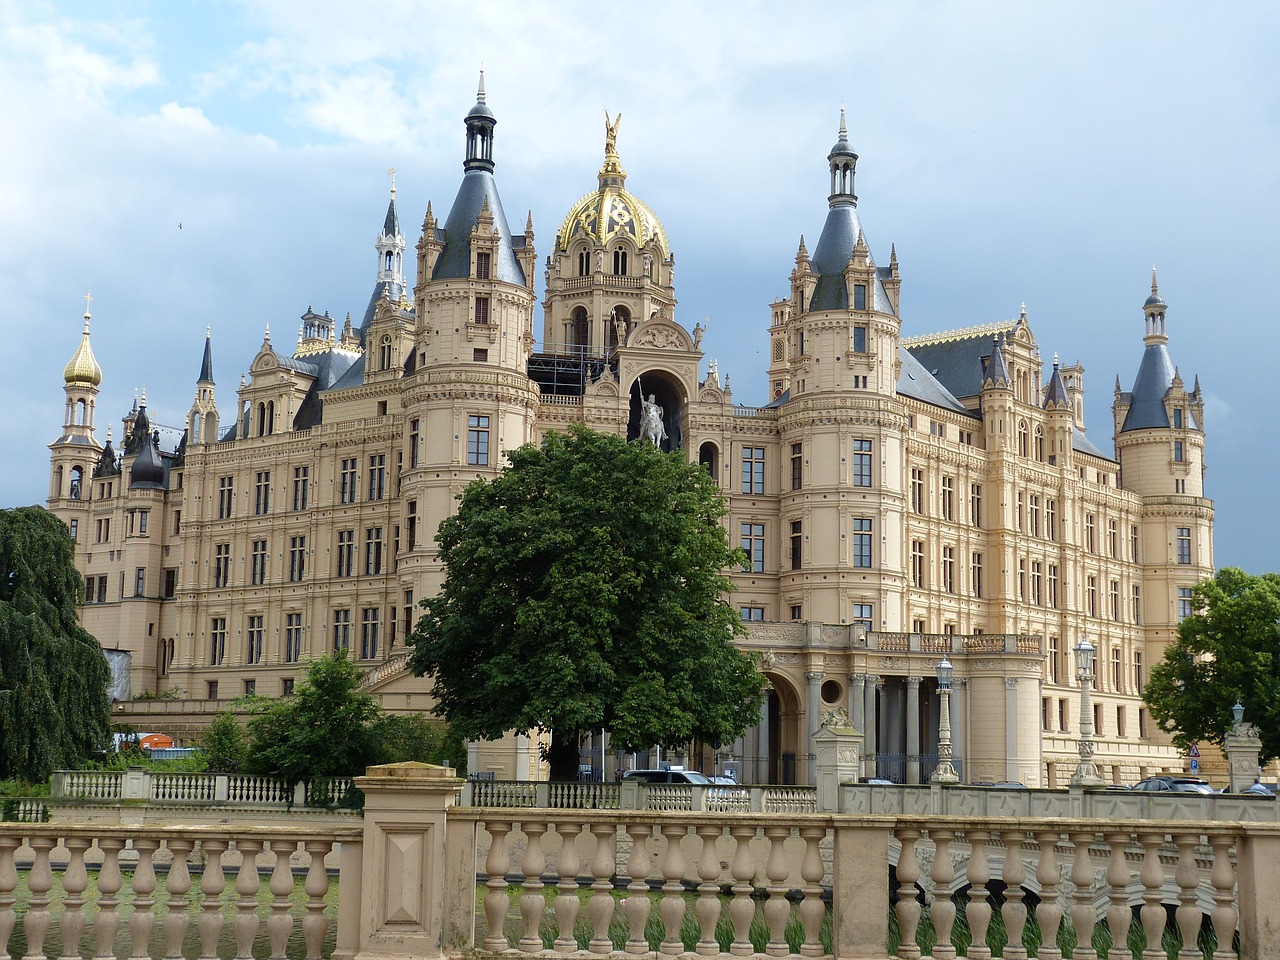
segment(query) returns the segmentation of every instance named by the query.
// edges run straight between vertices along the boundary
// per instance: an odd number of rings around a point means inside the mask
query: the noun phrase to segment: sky
[[[152,418],[180,427],[193,398],[206,328],[212,331],[217,392],[224,416],[269,324],[277,347],[291,347],[306,308],[360,318],[372,287],[392,165],[410,255],[429,200],[442,222],[462,177],[465,117],[482,67],[496,124],[495,173],[508,219],[518,228],[531,210],[541,258],[573,202],[593,189],[603,152],[604,110],[624,116],[617,143],[630,189],[663,219],[676,260],[677,321],[708,326],[703,350],[731,377],[735,402],[766,403],[768,304],[786,294],[800,236],[815,244],[826,214],[827,159],[844,105],[857,162],[858,211],[876,261],[885,264],[894,243],[901,269],[903,336],[1013,319],[1023,303],[1044,357],[1084,364],[1088,436],[1110,452],[1114,381],[1130,390],[1142,352],[1143,304],[1157,265],[1172,356],[1188,386],[1198,374],[1206,397],[1206,493],[1216,501],[1216,562],[1257,573],[1278,569],[1280,443],[1257,439],[1275,426],[1272,398],[1280,211],[1280,19],[1271,3],[1197,3],[701,2],[597,3],[230,0],[52,2],[0,0],[0,330],[11,356],[0,382],[0,507],[45,501],[49,444],[62,432],[62,368],[78,346],[87,291],[92,291],[92,346],[104,374],[98,405],[98,439],[144,389]]]

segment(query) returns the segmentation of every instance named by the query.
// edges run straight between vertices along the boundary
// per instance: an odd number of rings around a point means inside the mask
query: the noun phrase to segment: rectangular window
[[[1088,616],[1096,618],[1098,616],[1097,593],[1097,580],[1096,576],[1089,575],[1086,580],[1086,608]]]
[[[799,490],[802,486],[803,471],[802,444],[796,443],[791,445],[791,490]]]
[[[106,603],[107,587],[107,575],[102,575],[98,577],[97,588],[97,603]]]
[[[942,519],[949,521],[954,521],[955,496],[954,491],[954,479],[949,476],[942,476],[941,481],[940,505]]]
[[[293,536],[290,540],[290,555],[289,578],[291,582],[299,582],[305,577],[306,541],[306,536]]]
[[[1043,583],[1042,572],[1042,562],[1034,559],[1031,563],[1030,596],[1030,602],[1035,605],[1040,606],[1043,602],[1043,594],[1042,587]]]
[[[858,568],[870,568],[872,564],[872,520],[868,518],[854,518],[852,522],[853,526],[853,567]]]
[[[983,554],[976,552],[971,555],[970,583],[972,596],[979,598],[983,597]]]
[[[924,542],[914,539],[911,544],[911,557],[912,585],[917,588],[924,588],[926,584]]]
[[[233,476],[224,476],[219,478],[218,507],[217,519],[226,519],[231,517],[233,508],[234,497]]]
[[[386,471],[386,454],[376,454],[369,457],[368,489],[368,501],[377,501],[383,499],[385,493]]]
[[[245,663],[250,664],[258,664],[262,662],[263,656],[264,630],[263,623],[265,618],[261,615],[248,616],[247,631],[246,654]]]
[[[77,540],[78,536],[78,519],[73,518],[69,520],[69,526],[70,536],[73,541]]]
[[[1138,707],[1138,736],[1144,739],[1147,735],[1147,715],[1144,708]]]
[[[863,354],[867,353],[867,326],[855,325],[853,328],[853,349],[855,353]]]
[[[1191,528],[1179,527],[1177,530],[1176,547],[1177,551],[1177,563],[1181,565],[1191,565],[1192,559]]]
[[[138,513],[138,529],[139,535],[146,535],[148,528],[148,523],[149,511],[145,510],[140,510]]]
[[[294,467],[293,474],[293,510],[300,511],[307,509],[308,497],[309,466]]]
[[[1182,441],[1174,441],[1173,448],[1174,451],[1173,458],[1175,462],[1184,462],[1184,445]]]
[[[1121,611],[1119,580],[1111,580],[1109,584],[1109,601],[1110,617],[1113,622],[1120,622],[1122,618]]]
[[[477,279],[490,279],[491,252],[476,252],[476,269],[475,274]]]
[[[365,539],[366,547],[364,573],[369,576],[381,574],[382,570],[383,538],[383,531],[381,527],[366,528],[366,535]]]
[[[1018,558],[1018,599],[1024,601],[1027,599],[1027,570],[1025,558]]]
[[[218,681],[207,681],[207,698],[211,700],[217,700],[219,697],[219,686]]]
[[[981,484],[974,483],[970,485],[970,504],[969,508],[970,512],[970,525],[978,529],[982,526],[982,488]]]
[[[1065,699],[1059,699],[1058,703],[1059,731],[1066,732],[1069,730],[1070,721],[1069,710],[1069,701]]]
[[[256,695],[256,680],[252,679],[246,679],[244,682],[244,695],[248,697]]]
[[[163,582],[164,586],[162,595],[164,599],[172,599],[176,596],[177,586],[177,574],[178,572],[176,568],[169,568],[164,570],[164,578]]]
[[[378,655],[380,620],[380,608],[363,608],[362,613],[360,658],[365,660],[376,659]]]
[[[1016,528],[1020,532],[1025,530],[1025,495],[1022,491],[1018,491],[1016,495]]]
[[[790,553],[791,569],[798,570],[802,567],[802,521],[792,521],[790,525]]]
[[[1051,730],[1051,706],[1052,702],[1051,698],[1045,697],[1042,700],[1042,730],[1047,732]]]
[[[177,536],[181,533],[182,517],[182,511],[179,509],[174,511],[173,535]]]
[[[1048,659],[1047,663],[1048,671],[1048,678],[1050,682],[1055,684],[1060,682],[1060,653],[1059,638],[1055,635],[1050,635],[1048,639]]]
[[[338,530],[337,557],[337,577],[350,577],[354,575],[354,529]]]
[[[802,605],[791,605],[790,610],[791,621],[799,621],[803,619],[802,612]]]
[[[406,638],[410,635],[413,625],[412,619],[413,609],[413,590],[405,590],[403,597],[403,632]]]
[[[1086,534],[1085,538],[1086,542],[1086,550],[1091,554],[1097,554],[1095,519],[1094,514],[1086,514]]]
[[[407,550],[412,551],[416,548],[418,519],[417,512],[418,503],[415,499],[414,501],[408,501],[406,522],[407,530]]]
[[[214,588],[223,588],[229,586],[231,565],[230,548],[230,543],[215,544],[214,583]]]
[[[475,323],[480,324],[488,324],[490,319],[490,304],[489,297],[485,296],[477,296],[475,299]]]
[[[333,650],[337,652],[349,649],[351,636],[351,611],[347,609],[336,609],[333,615]]]
[[[744,523],[741,526],[741,546],[747,556],[744,565],[744,570],[751,572],[764,572],[764,524]]]
[[[1057,542],[1057,513],[1056,500],[1049,498],[1046,502],[1045,514],[1046,522],[1046,534],[1048,539],[1053,542]]]
[[[1173,418],[1173,427],[1180,430],[1183,426],[1183,410],[1180,408],[1174,408],[1172,412]]]
[[[758,447],[743,447],[742,452],[742,487],[741,492],[747,494],[761,494],[765,493],[764,482],[764,467],[765,449]]]
[[[1143,654],[1140,652],[1134,652],[1133,657],[1133,671],[1135,692],[1139,695],[1143,694],[1144,685],[1143,662]]]
[[[146,567],[137,567],[135,573],[135,587],[134,596],[139,597],[145,596]]]
[[[355,503],[357,495],[357,458],[342,458],[340,472],[340,503],[345,504]]]
[[[944,591],[948,593],[955,593],[955,547],[945,545],[942,549],[942,586]]]
[[[854,284],[854,310],[867,310],[867,285],[864,283]]]
[[[872,487],[872,441],[863,439],[854,439],[853,444],[853,487]]]
[[[1040,496],[1035,494],[1031,494],[1028,501],[1029,513],[1030,535],[1038,538],[1041,534],[1041,528],[1040,523],[1041,517]]]
[[[215,666],[223,664],[225,659],[226,639],[226,617],[215,617],[211,619],[210,640],[210,665]]]
[[[270,471],[258,471],[256,475],[255,490],[255,515],[263,515],[268,513],[270,508]]]
[[[490,418],[486,415],[469,415],[468,420],[467,451],[467,464],[472,465],[489,465],[489,434]]]
[[[1108,540],[1109,554],[1112,559],[1119,559],[1119,550],[1118,525],[1116,520],[1112,519],[1108,521]]]
[[[1130,541],[1131,553],[1130,560],[1135,563],[1140,563],[1139,552],[1139,527],[1133,524],[1130,529]]]
[[[1054,563],[1049,563],[1047,570],[1048,602],[1048,606],[1055,609],[1058,609],[1058,565]]]
[[[285,644],[284,656],[285,662],[295,663],[300,661],[302,656],[302,613],[295,612],[286,614]]]
[[[473,362],[483,363],[488,361],[488,348],[473,348]]]
[[[764,608],[756,606],[743,606],[739,608],[742,621],[764,621]]]
[[[268,557],[266,540],[253,540],[251,551],[251,585],[262,585],[266,580],[267,563]]]
[[[410,421],[409,446],[409,464],[410,468],[416,468],[419,463],[420,429],[420,422],[417,418]]]
[[[923,515],[925,511],[924,472],[922,468],[912,468],[910,474],[910,491],[911,509],[913,513]]]
[[[874,630],[873,605],[865,603],[854,603],[852,606],[852,624],[856,626],[860,626],[869,631]]]
[[[1122,651],[1118,646],[1111,649],[1111,688],[1113,692],[1120,693],[1124,693],[1123,686]]]
[[[281,684],[281,695],[284,697],[289,697],[294,694],[295,684],[294,678],[283,678]]]
[[[1192,616],[1193,611],[1192,606],[1192,589],[1189,587],[1180,587],[1177,589],[1178,603],[1178,618],[1179,622]]]

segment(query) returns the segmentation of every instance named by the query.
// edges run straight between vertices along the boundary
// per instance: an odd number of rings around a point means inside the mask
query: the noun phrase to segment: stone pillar
[[[806,716],[805,721],[807,756],[807,782],[811,785],[816,785],[817,771],[814,738],[822,722],[821,684],[825,674],[819,671],[805,672],[806,688]]]
[[[764,698],[760,710],[760,722],[757,729],[758,747],[756,761],[755,783],[764,784],[769,783],[770,773],[770,715],[769,708],[771,687],[766,685]]]
[[[474,778],[479,774],[479,742],[474,740],[470,740],[466,742],[466,748],[467,776]]]
[[[968,754],[968,726],[965,721],[968,715],[967,706],[967,695],[968,681],[964,678],[954,678],[953,682],[950,708],[953,744],[953,763],[962,783],[967,781],[966,766]]]
[[[813,737],[814,745],[818,812],[835,813],[840,811],[840,786],[844,783],[856,783],[858,779],[859,757],[862,738],[840,709],[827,716]]]
[[[456,802],[463,783],[449,767],[412,762],[371,767],[354,784],[365,793],[363,861],[361,870],[359,938],[356,958],[388,957],[437,958],[446,956],[445,927],[469,928],[462,914],[475,914],[475,887],[450,882],[451,869],[446,854],[446,810]]]
[[[864,736],[863,747],[864,755],[863,776],[869,778],[876,776],[877,729],[876,698],[880,677],[875,675],[867,675],[864,691],[864,726],[862,731]]]
[[[530,756],[530,737],[525,733],[516,734],[515,768],[513,776],[514,780],[535,780],[540,778],[531,775],[529,766]]]
[[[1253,724],[1242,722],[1234,724],[1225,737],[1223,747],[1228,767],[1230,792],[1240,792],[1258,780],[1259,773],[1259,761],[1262,744]]]
[[[1019,756],[1018,719],[1018,677],[1005,677],[1004,681],[1005,691],[1006,763],[1005,780],[1019,782],[1023,779],[1018,761]]]
[[[865,726],[864,714],[865,702],[865,696],[864,692],[866,677],[861,674],[850,674],[848,678],[849,684],[847,696],[849,716],[854,728],[862,732]]]
[[[917,784],[921,783],[920,770],[921,737],[920,724],[919,691],[922,678],[918,676],[908,676],[906,683],[906,783]]]

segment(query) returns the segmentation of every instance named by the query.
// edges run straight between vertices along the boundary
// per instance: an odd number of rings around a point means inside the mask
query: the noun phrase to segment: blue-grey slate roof
[[[916,344],[909,347],[910,352],[953,396],[961,398],[973,397],[980,394],[985,374],[985,360],[991,355],[993,348],[993,337],[985,333],[961,339],[949,339],[941,342]]]
[[[810,260],[811,269],[820,276],[809,306],[810,310],[835,310],[849,308],[848,293],[844,273],[858,239],[862,232],[855,205],[839,202],[830,209],[816,248]],[[877,270],[870,308],[883,313],[893,314],[891,304],[884,288],[879,269]]]
[[[897,393],[980,420],[980,415],[966,408],[938,379],[933,376],[907,348],[899,346],[899,355],[901,366],[896,386]]]
[[[444,227],[445,244],[435,264],[432,276],[432,280],[466,278],[470,276],[471,264],[469,238],[486,199],[499,235],[497,255],[491,267],[493,278],[505,282],[524,285],[526,281],[522,270],[516,258],[511,234],[492,173],[483,169],[468,169],[465,174]]]
[[[400,230],[397,211],[394,198],[389,201],[389,204],[384,222],[382,233],[388,236],[394,237],[400,234]]]
[[[363,341],[374,318],[376,305],[383,295],[385,291],[393,303],[398,303],[404,293],[404,285],[395,281],[382,280],[376,281],[358,330]]]
[[[1072,442],[1073,450],[1105,459],[1114,461],[1115,458],[1105,453],[1092,443],[1083,431],[1077,427],[1073,427]]]
[[[1173,381],[1175,370],[1165,344],[1157,342],[1146,345],[1133,388],[1131,403],[1120,432],[1142,429],[1166,427],[1170,426],[1164,399]]]
[[[213,378],[211,351],[211,344],[210,337],[206,336],[200,372],[197,382],[204,382],[213,383]]]

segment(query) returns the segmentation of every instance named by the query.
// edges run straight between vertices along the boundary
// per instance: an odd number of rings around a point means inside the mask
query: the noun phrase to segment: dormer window
[[[853,306],[855,310],[867,310],[867,285],[863,283],[859,283],[854,285],[853,291],[854,295],[854,302]]]
[[[476,255],[475,275],[476,279],[481,279],[486,280],[490,278],[491,268],[491,253],[487,252],[477,252]]]
[[[1174,408],[1172,412],[1173,422],[1173,426],[1175,429],[1179,429],[1183,428],[1183,410],[1180,408]]]

